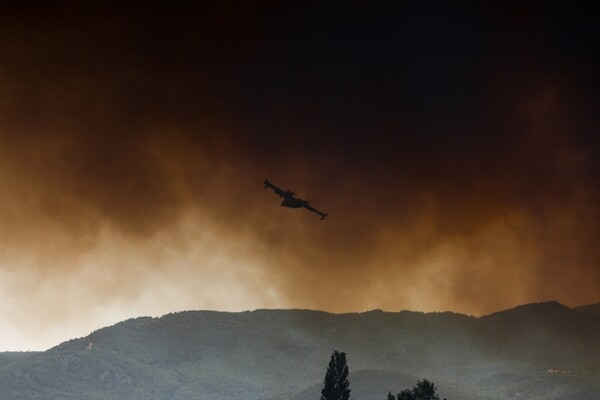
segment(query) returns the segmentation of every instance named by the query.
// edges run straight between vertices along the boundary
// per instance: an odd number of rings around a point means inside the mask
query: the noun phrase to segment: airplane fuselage
[[[285,207],[296,208],[300,208],[305,206],[309,203],[307,201],[293,197],[292,195],[288,196],[285,196],[283,202],[282,200],[281,206]]]
[[[281,206],[285,207],[294,208],[305,208],[308,210],[317,214],[321,217],[321,221],[326,218],[328,214],[320,211],[315,208],[309,204],[309,200],[305,200],[295,197],[295,192],[290,190],[285,190],[285,191],[274,185],[266,179],[263,182],[265,189],[270,188],[278,195],[283,199]]]

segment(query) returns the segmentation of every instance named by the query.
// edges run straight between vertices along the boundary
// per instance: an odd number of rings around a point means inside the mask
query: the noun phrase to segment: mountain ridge
[[[238,312],[198,311],[183,311],[158,317],[136,317],[96,330],[89,335],[62,343],[44,352],[17,356],[0,363],[0,387],[7,389],[0,399],[27,399],[39,397],[50,399],[136,399],[149,398],[186,399],[190,398],[217,399],[233,396],[256,400],[286,398],[299,400],[321,384],[329,356],[334,349],[347,352],[351,374],[351,387],[366,400],[383,398],[389,390],[399,392],[408,380],[427,378],[440,383],[444,397],[471,399],[513,398],[515,393],[525,394],[532,399],[548,398],[569,399],[572,394],[600,396],[600,364],[600,319],[554,302],[528,304],[480,317],[448,312],[423,313],[410,311],[388,312],[373,310],[361,313],[334,314],[315,310],[259,310]]]
[[[600,318],[600,303],[594,303],[596,304],[592,304],[575,307],[573,309],[583,313],[596,316]]]

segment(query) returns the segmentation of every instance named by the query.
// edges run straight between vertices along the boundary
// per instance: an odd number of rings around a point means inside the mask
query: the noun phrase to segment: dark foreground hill
[[[587,314],[594,315],[600,318],[600,303],[596,303],[598,304],[587,305],[574,308],[576,310]]]
[[[249,399],[318,399],[324,373],[331,353],[335,348],[346,352],[351,373],[350,380],[353,398],[360,400],[384,400],[389,390],[396,392],[413,385],[418,379],[427,378],[438,384],[441,396],[450,399],[600,399],[600,317],[552,302],[523,306],[479,318],[450,313],[384,312],[378,311],[340,315],[304,310],[260,310],[251,312],[229,313],[202,311],[171,314],[158,318],[136,318],[101,329],[84,338],[71,340],[42,353],[0,353],[0,399]]]

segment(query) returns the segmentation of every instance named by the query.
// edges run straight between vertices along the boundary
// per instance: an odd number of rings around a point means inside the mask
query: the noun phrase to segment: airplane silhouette
[[[299,208],[303,207],[310,211],[315,213],[321,216],[321,220],[325,219],[328,214],[320,211],[316,209],[309,204],[309,200],[305,200],[295,197],[295,192],[288,190],[283,190],[274,185],[266,179],[264,181],[264,189],[271,188],[278,195],[283,199],[281,206],[286,207],[295,208]]]

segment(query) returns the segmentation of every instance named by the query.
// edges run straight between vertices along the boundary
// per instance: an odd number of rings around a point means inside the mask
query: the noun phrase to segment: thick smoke
[[[4,13],[0,25],[0,183],[0,272],[3,297],[1,315],[9,327],[1,341],[8,347],[43,347],[126,317],[186,309],[313,308],[338,312],[383,309],[449,310],[479,315],[521,303],[554,299],[570,305],[597,302],[600,287],[599,214],[597,119],[589,106],[591,95],[580,81],[589,75],[586,62],[544,69],[538,59],[527,59],[529,48],[516,49],[501,40],[468,80],[475,94],[458,91],[469,98],[457,106],[425,86],[430,79],[443,84],[445,77],[422,76],[406,66],[401,79],[422,80],[419,88],[393,82],[395,72],[382,70],[384,83],[376,79],[356,80],[371,63],[346,73],[327,70],[337,63],[362,59],[346,47],[334,58],[300,46],[324,26],[310,25],[305,39],[288,32],[298,23],[284,11],[250,10],[258,17],[251,21],[239,9],[201,8],[186,10],[73,10],[69,7],[37,13],[14,10]],[[331,214],[325,222],[304,211],[279,207],[279,199],[260,185],[264,177],[313,201],[313,205]],[[500,34],[508,32],[505,21],[490,21]],[[512,67],[500,60],[509,54],[518,65]],[[305,51],[306,65],[296,65]],[[384,69],[384,60],[371,61]],[[311,64],[320,56],[324,65]],[[386,92],[387,84],[400,92]]]

